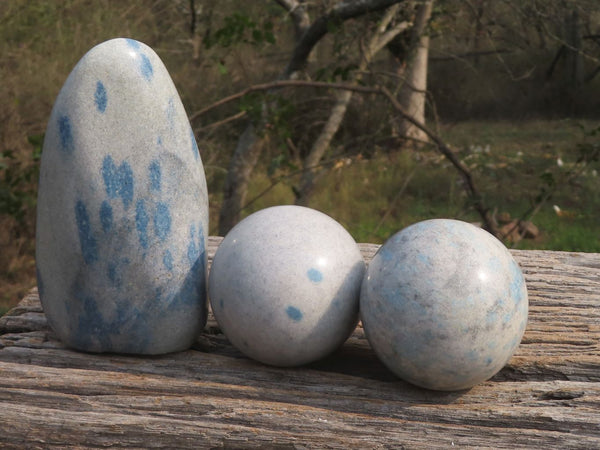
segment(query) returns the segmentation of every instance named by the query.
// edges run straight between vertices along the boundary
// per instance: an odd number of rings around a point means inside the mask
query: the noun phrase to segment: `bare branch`
[[[252,92],[265,91],[287,87],[300,87],[344,90],[366,94],[375,94],[385,97],[394,109],[402,118],[421,130],[428,136],[435,145],[437,149],[454,167],[460,175],[464,182],[466,190],[472,202],[473,206],[483,220],[485,228],[493,234],[497,235],[498,231],[492,219],[490,211],[485,205],[481,194],[475,184],[471,172],[458,158],[454,153],[443,141],[440,137],[422,123],[414,119],[411,115],[407,114],[393,94],[383,86],[370,87],[343,83],[333,83],[298,80],[280,80],[272,82],[251,86],[240,92],[223,99],[196,113],[192,116],[195,118],[217,107],[236,100]]]
[[[240,111],[240,112],[219,121],[211,123],[202,127],[196,131],[202,132],[209,129],[218,127],[228,123],[244,117],[247,115],[247,111]]]
[[[295,30],[296,38],[297,42],[301,38],[310,25],[310,19],[304,1],[292,0],[274,0],[289,13],[293,21]]]
[[[291,58],[281,78],[286,79],[290,78],[297,72],[303,68],[312,49],[329,30],[333,26],[347,20],[363,15],[367,13],[382,10],[405,0],[345,0],[335,5],[331,11],[315,20],[302,36],[298,42],[294,50]]]

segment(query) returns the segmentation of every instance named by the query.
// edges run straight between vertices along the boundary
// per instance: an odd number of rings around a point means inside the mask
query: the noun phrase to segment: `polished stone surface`
[[[48,124],[43,149],[38,199],[36,254],[40,297],[49,322],[61,340],[71,347],[85,351],[154,354],[183,350],[190,346],[205,323],[207,314],[205,237],[208,232],[208,202],[205,175],[197,145],[183,106],[166,68],[153,50],[142,43],[129,39],[113,39],[91,49],[74,68],[56,99]]]
[[[527,324],[528,308],[527,290],[522,272],[510,253],[501,242],[485,231],[465,222],[445,219],[436,219],[417,223],[395,234],[383,245],[370,263],[362,285],[360,302],[361,316],[367,338],[378,356],[397,376],[416,385],[437,390],[458,390],[471,387],[493,376],[507,363],[519,344]]]
[[[209,281],[209,297],[216,320],[231,343],[248,356],[264,363],[279,366],[297,366],[322,358],[340,346],[354,330],[358,319],[359,293],[365,267],[359,248],[348,232],[337,222],[328,216],[313,209],[290,205],[267,208],[247,217],[229,232],[217,250],[211,269]]]

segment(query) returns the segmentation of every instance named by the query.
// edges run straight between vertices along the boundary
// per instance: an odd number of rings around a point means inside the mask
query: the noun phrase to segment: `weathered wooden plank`
[[[476,446],[482,448],[539,447],[591,448],[600,446],[600,255],[552,252],[513,251],[525,274],[530,296],[530,319],[522,344],[507,366],[491,380],[465,392],[445,393],[420,389],[396,379],[374,356],[360,326],[342,348],[328,358],[305,367],[289,369],[269,367],[250,360],[231,347],[212,319],[192,350],[175,354],[153,357],[86,354],[65,349],[48,328],[35,289],[7,316],[0,318],[0,444],[46,448],[51,446],[198,447],[372,448]],[[369,261],[378,246],[361,244],[363,255]],[[210,260],[221,238],[210,238],[209,255]]]

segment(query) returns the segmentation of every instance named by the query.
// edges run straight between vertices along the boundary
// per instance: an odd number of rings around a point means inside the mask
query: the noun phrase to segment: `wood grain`
[[[523,341],[505,368],[492,379],[466,391],[447,393],[420,389],[395,378],[375,357],[360,326],[342,348],[326,359],[301,368],[285,369],[266,366],[248,359],[229,344],[212,318],[192,349],[185,352],[155,357],[87,354],[66,349],[48,327],[35,288],[0,321],[0,448],[102,447],[149,448],[448,448],[454,446],[489,448],[600,448],[600,255],[541,251],[512,251],[525,274],[530,300],[529,322]],[[379,246],[360,244],[364,256],[368,262]],[[213,257],[221,238],[209,238],[209,261]]]

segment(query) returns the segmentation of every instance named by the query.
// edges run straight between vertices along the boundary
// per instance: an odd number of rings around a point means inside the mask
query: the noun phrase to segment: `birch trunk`
[[[353,93],[349,91],[343,91],[337,94],[337,100],[326,123],[314,143],[303,165],[304,170],[301,180],[295,204],[306,206],[309,202],[318,179],[325,172],[317,168],[330,145],[344,118]],[[397,14],[399,7],[397,4],[389,8],[370,41],[353,77],[353,84],[357,85],[374,57],[378,52],[409,26],[408,22],[401,22],[388,29],[389,25]]]
[[[408,65],[404,74],[404,81],[399,93],[398,99],[404,110],[416,120],[421,123],[425,123],[425,114],[429,44],[429,37],[425,30],[431,16],[433,0],[429,0],[420,5],[417,11],[411,39],[411,46]],[[406,138],[421,142],[428,140],[424,132],[404,119],[399,125],[398,133]]]
[[[325,14],[311,23],[308,19],[308,14],[304,8],[304,2],[289,0],[276,0],[277,3],[287,8],[295,22],[296,35],[300,37],[297,42],[286,67],[279,79],[295,79],[304,68],[311,51],[328,32],[332,25],[369,13],[385,9],[404,0],[367,0],[341,1]],[[247,192],[250,176],[257,162],[263,147],[259,131],[264,127],[262,123],[248,124],[248,128],[241,136],[230,162],[230,169],[226,177],[224,195],[220,213],[219,234],[224,235],[239,221]],[[248,176],[239,178],[240,172]],[[298,30],[303,30],[301,36]],[[248,130],[252,126],[252,133]]]

